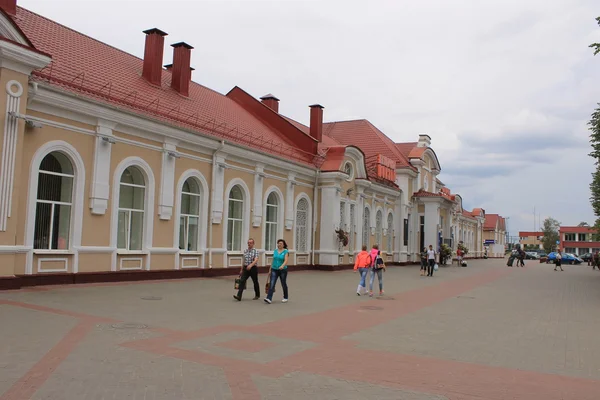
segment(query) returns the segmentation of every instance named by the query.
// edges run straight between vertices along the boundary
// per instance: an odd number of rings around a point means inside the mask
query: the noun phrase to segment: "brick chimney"
[[[189,96],[189,88],[191,80],[191,74],[192,70],[190,66],[191,60],[191,51],[193,47],[183,42],[180,42],[172,45],[173,49],[173,55],[172,78],[171,87],[184,96]]]
[[[268,94],[260,98],[263,104],[270,108],[277,113],[279,113],[279,102],[280,100],[273,95],[272,94]]]
[[[310,135],[319,142],[323,141],[322,140],[323,122],[323,109],[324,107],[318,104],[310,105]]]
[[[153,28],[145,31],[146,36],[145,47],[142,76],[149,82],[154,85],[160,86],[161,84],[162,65],[164,48],[164,37],[168,34],[156,28]]]
[[[10,15],[16,15],[17,0],[0,0],[0,9],[1,9]]]

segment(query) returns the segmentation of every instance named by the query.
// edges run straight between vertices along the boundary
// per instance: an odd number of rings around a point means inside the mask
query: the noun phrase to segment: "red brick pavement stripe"
[[[384,386],[421,392],[441,394],[452,400],[473,400],[477,399],[494,400],[519,399],[526,400],[600,400],[600,382],[591,380],[498,367],[424,357],[398,354],[353,348],[351,343],[336,345],[329,344],[293,355],[279,362],[283,364],[271,363],[268,367],[299,371],[347,380],[361,381]]]
[[[261,400],[262,397],[251,376],[248,371],[235,368],[225,368],[225,374],[230,387],[232,398],[234,400]]]
[[[322,343],[337,339],[391,321],[400,317],[454,297],[480,286],[494,281],[509,274],[512,270],[502,269],[495,269],[491,271],[466,278],[455,279],[435,285],[393,295],[395,301],[372,300],[306,315],[276,321],[243,329],[248,332]],[[381,306],[384,310],[359,313],[360,308],[366,306]],[[350,294],[352,294],[352,288],[348,288]]]
[[[88,319],[93,319],[97,322],[105,322],[103,323],[112,322],[119,322],[116,320],[111,318],[99,317],[87,314],[75,312],[64,310],[43,306],[27,303],[13,301],[7,300],[0,300],[0,305],[4,304],[17,307],[32,309],[33,310],[61,315],[77,318]]]
[[[0,398],[0,400],[26,400],[31,398],[53,373],[56,369],[68,356],[90,331],[93,327],[96,321],[87,319],[80,322],[55,346],[38,362],[15,384],[6,392]]]

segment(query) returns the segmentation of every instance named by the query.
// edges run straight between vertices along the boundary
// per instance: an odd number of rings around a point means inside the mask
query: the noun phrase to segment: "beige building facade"
[[[0,115],[4,129],[1,143],[0,220],[0,278],[129,273],[156,271],[195,271],[241,267],[247,240],[253,238],[261,255],[260,265],[269,265],[278,238],[287,241],[291,255],[290,266],[331,266],[352,264],[360,247],[378,245],[389,263],[417,261],[420,246],[464,241],[475,256],[483,255],[483,211],[465,212],[460,196],[452,195],[437,178],[441,169],[428,135],[421,135],[418,142],[397,144],[366,121],[323,123],[323,106],[310,106],[310,127],[278,114],[278,99],[269,94],[259,101],[237,87],[224,96],[191,81],[190,46],[184,43],[174,44],[174,64],[164,68],[155,61],[161,59],[165,33],[156,29],[146,31],[145,59],[141,60],[84,36],[15,5],[0,12],[0,86],[6,94],[0,97]],[[383,142],[382,148],[352,145],[351,136],[359,125]],[[347,247],[337,237],[340,229],[349,237]]]

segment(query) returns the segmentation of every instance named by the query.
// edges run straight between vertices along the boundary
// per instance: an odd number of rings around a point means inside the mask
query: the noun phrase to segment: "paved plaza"
[[[600,400],[600,273],[586,266],[565,266],[565,272],[553,272],[552,266],[529,261],[525,268],[506,268],[504,260],[472,260],[468,268],[444,267],[432,278],[420,277],[418,267],[391,267],[385,275],[386,296],[378,299],[355,295],[358,276],[350,271],[330,272],[289,272],[290,302],[282,305],[279,286],[272,305],[252,300],[253,292],[246,292],[242,303],[233,300],[233,278],[225,278],[33,288],[26,290],[0,293],[0,400],[139,400],[230,399],[234,400],[317,399],[495,400],[506,399],[543,400]]]

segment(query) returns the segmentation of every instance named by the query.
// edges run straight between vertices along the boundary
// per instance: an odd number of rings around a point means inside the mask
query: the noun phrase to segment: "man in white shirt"
[[[427,275],[428,277],[432,277],[433,276],[435,261],[436,252],[434,251],[432,245],[429,245],[429,248],[427,252],[428,264],[428,271]]]

